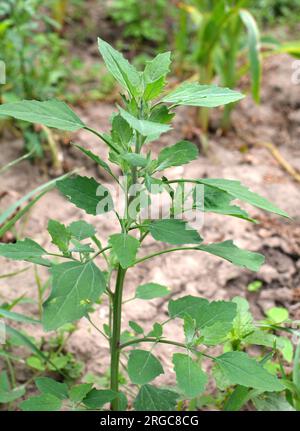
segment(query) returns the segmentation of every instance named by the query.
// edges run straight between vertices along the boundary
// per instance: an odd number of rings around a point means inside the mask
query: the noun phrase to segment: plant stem
[[[119,373],[120,351],[120,344],[121,324],[122,302],[122,298],[123,288],[126,271],[119,265],[117,274],[116,285],[113,301],[113,329],[111,341],[111,380],[110,387],[113,392],[118,392],[119,386]],[[118,397],[112,401],[111,406],[111,410],[115,411],[119,410],[118,409],[119,400]]]
[[[164,339],[160,339],[148,337],[143,337],[145,338],[139,338],[132,340],[129,341],[125,343],[120,346],[120,349],[124,349],[126,347],[144,342],[157,343],[172,345],[193,351],[212,360],[216,360],[215,359],[214,357],[196,349],[195,347],[189,346],[183,343],[178,342],[171,340]]]
[[[136,260],[135,265],[144,261],[160,255],[168,253],[177,251],[190,250],[197,250],[197,247],[189,246],[185,247],[179,247],[168,249],[167,249],[153,253],[153,254],[148,255]]]

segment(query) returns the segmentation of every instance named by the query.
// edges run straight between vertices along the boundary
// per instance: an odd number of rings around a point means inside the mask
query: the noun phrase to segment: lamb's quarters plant
[[[109,302],[110,317],[108,323],[97,330],[106,338],[110,348],[110,386],[97,389],[85,384],[70,388],[49,380],[35,381],[41,394],[22,402],[22,410],[59,409],[65,400],[74,408],[101,409],[109,402],[112,410],[126,409],[126,385],[120,389],[120,362],[125,365],[126,374],[125,381],[136,385],[136,397],[133,403],[135,410],[175,410],[177,401],[198,399],[205,391],[209,376],[203,367],[203,360],[212,362],[213,375],[219,385],[235,396],[236,391],[243,391],[245,400],[271,393],[276,397],[285,390],[285,377],[278,379],[277,370],[271,372],[265,367],[275,352],[281,349],[279,337],[268,331],[281,329],[280,325],[265,324],[263,328],[254,324],[246,302],[239,298],[228,301],[209,301],[204,298],[186,296],[169,300],[167,320],[154,322],[150,333],[133,320],[129,322],[130,330],[122,327],[123,303],[129,300],[151,300],[168,294],[170,286],[161,286],[150,279],[136,288],[135,298],[126,298],[126,274],[138,264],[156,256],[187,250],[206,252],[253,271],[258,271],[264,260],[261,254],[241,249],[230,240],[208,244],[204,242],[197,229],[181,216],[178,202],[186,199],[181,194],[186,184],[192,186],[187,195],[192,198],[190,210],[227,215],[254,222],[247,212],[231,202],[236,199],[288,218],[285,212],[236,181],[223,179],[168,179],[168,173],[160,174],[163,170],[196,160],[198,150],[192,143],[184,141],[163,149],[155,160],[151,155],[149,143],[171,129],[171,122],[178,104],[212,107],[240,100],[243,96],[235,91],[196,83],[182,86],[174,91],[161,97],[170,65],[170,53],[161,54],[146,64],[143,72],[138,71],[118,52],[103,40],[99,40],[99,49],[108,69],[122,87],[123,106],[113,115],[111,134],[105,134],[88,126],[64,103],[56,100],[20,102],[5,104],[0,107],[0,114],[69,131],[85,129],[96,135],[108,146],[110,163],[119,166],[123,177],[117,178],[109,164],[90,151],[77,146],[111,176],[125,197],[120,209],[111,189],[107,189],[92,178],[76,175],[57,182],[58,189],[72,204],[94,216],[105,214],[115,218],[120,231],[110,236],[105,244],[100,242],[93,226],[83,221],[75,222],[68,226],[54,220],[49,220],[48,229],[53,244],[59,249],[54,254],[29,238],[12,244],[0,244],[0,255],[7,258],[32,262],[48,267],[52,277],[52,291],[44,303],[41,322],[46,331],[53,330],[84,317],[93,324],[90,315],[106,295]],[[173,362],[177,385],[173,388],[158,388],[152,381],[166,372],[155,352],[155,348],[159,343],[174,346]],[[165,191],[169,198],[170,210],[168,216],[143,215],[153,199]],[[164,336],[165,325],[174,320],[182,327],[182,340],[171,340]],[[149,235],[160,243],[171,244],[149,255],[143,253],[143,241]],[[269,352],[256,357],[246,354],[247,345],[257,344],[269,347]],[[214,354],[209,350],[218,345],[224,353]],[[198,187],[204,192],[204,199],[199,198]],[[102,264],[98,266],[96,258],[102,258]],[[265,342],[262,335],[270,335]]]

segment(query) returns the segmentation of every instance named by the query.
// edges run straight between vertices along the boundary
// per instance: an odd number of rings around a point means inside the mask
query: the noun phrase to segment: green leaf
[[[182,319],[189,317],[195,321],[195,325],[197,329],[201,329],[209,327],[215,327],[215,325],[220,323],[224,326],[226,326],[227,332],[232,325],[237,312],[237,308],[235,303],[228,301],[213,301],[209,303],[207,299],[191,296],[190,295],[174,300],[170,300],[168,308],[170,317],[173,318],[178,317]]]
[[[205,389],[208,380],[207,375],[203,372],[201,368],[197,363],[193,361],[189,355],[179,353],[175,353],[173,356],[174,371],[175,369],[177,385],[184,395],[189,398],[193,398],[201,394]]]
[[[149,227],[150,232],[152,236],[155,240],[164,242],[175,245],[192,244],[199,244],[202,240],[202,239],[196,230],[190,228],[184,220],[176,219],[160,219],[152,222]]]
[[[32,397],[22,402],[20,405],[21,410],[26,411],[55,411],[60,410],[62,402],[61,400],[51,394],[43,394],[41,395]]]
[[[40,377],[35,379],[35,383],[40,392],[47,394],[50,394],[61,400],[69,398],[68,397],[68,388],[66,384],[58,382],[51,378],[45,377]]]
[[[258,27],[256,22],[253,16],[249,11],[245,9],[241,9],[239,13],[242,21],[247,29],[248,35],[247,44],[248,42],[248,53],[250,68],[251,79],[252,95],[253,99],[259,104],[260,96],[261,76],[262,68],[260,52],[260,35]]]
[[[139,154],[133,153],[122,154],[122,159],[123,159],[128,162],[130,166],[135,167],[144,167],[148,164],[148,160],[143,156]]]
[[[97,266],[92,262],[83,263],[77,262],[68,262],[56,265],[50,269],[53,277],[51,294],[44,304],[43,323],[44,327],[47,331],[56,329],[65,324],[79,319],[85,315],[91,304],[98,300],[99,296],[105,291],[106,283],[103,274]]]
[[[4,390],[0,389],[0,403],[8,403],[12,402],[21,397],[26,393],[25,388],[24,386],[20,386],[10,390]]]
[[[153,326],[151,331],[147,334],[147,338],[148,337],[160,338],[162,336],[163,332],[163,326],[160,324],[156,322],[155,322]]]
[[[112,138],[114,143],[118,143],[123,149],[127,151],[129,149],[130,145],[129,145],[132,139],[133,135],[133,131],[126,120],[120,115],[119,114],[115,114],[113,115],[112,124],[111,136]]]
[[[230,337],[230,332],[232,328],[232,322],[228,322],[218,321],[213,324],[214,325],[209,326],[205,326],[201,331],[201,337],[203,337],[203,339],[202,343],[208,346],[212,346],[226,342]]]
[[[52,239],[52,243],[57,246],[62,253],[67,253],[68,251],[69,244],[71,237],[71,235],[69,231],[64,224],[61,223],[55,220],[49,220],[48,225],[48,231]]]
[[[225,403],[224,407],[224,411],[239,411],[248,400],[249,400],[250,396],[250,391],[248,387],[238,385],[231,394]]]
[[[6,243],[8,244],[0,243],[0,256],[2,256],[14,260],[29,260],[33,258],[41,257],[43,255],[47,253],[41,246],[34,241],[30,239],[26,238],[26,239],[22,241],[18,241],[15,243]]]
[[[140,350],[137,349],[130,352],[128,362],[128,374],[131,381],[135,384],[144,384],[148,383],[154,379],[159,375],[164,373],[163,367],[156,357],[152,353],[148,351]]]
[[[215,187],[228,193],[235,198],[267,211],[289,218],[288,214],[277,207],[270,202],[266,199],[250,191],[247,187],[243,186],[240,182],[235,180],[219,179],[201,179],[199,180],[195,180],[199,183],[214,187]]]
[[[252,400],[255,406],[258,411],[295,411],[295,409],[289,403],[285,398],[283,395],[269,393],[271,394],[262,395],[258,397],[254,397]]]
[[[245,97],[243,95],[236,91],[231,90],[227,88],[222,88],[212,85],[201,85],[197,83],[183,83],[173,91],[165,96],[162,100],[163,102],[170,103],[177,105],[195,106],[204,107],[215,107],[238,101]]]
[[[93,253],[94,251],[94,249],[89,246],[91,245],[87,244],[83,244],[79,241],[75,239],[72,239],[72,243],[74,246],[75,247],[71,247],[70,251],[72,252],[83,253]]]
[[[97,215],[111,211],[113,208],[112,198],[108,190],[103,186],[98,183],[92,178],[84,177],[76,175],[70,178],[67,178],[61,181],[57,182],[57,187],[61,193],[67,197],[73,204],[82,209],[88,214]]]
[[[67,174],[53,180],[49,181],[27,193],[11,205],[4,211],[0,214],[0,226],[2,226],[0,229],[0,237],[2,237],[33,205],[47,192],[54,188],[58,180],[68,177],[70,173]],[[20,208],[24,203],[29,201],[26,206],[21,209]]]
[[[113,177],[114,177],[114,175],[111,170],[108,164],[105,162],[98,156],[91,151],[84,148],[78,145],[75,145],[75,147],[79,149],[81,151],[88,157],[96,163],[101,167],[108,173]]]
[[[187,344],[191,344],[193,341],[195,336],[196,330],[196,323],[194,319],[191,316],[187,315],[185,316],[184,317],[184,330],[185,340]]]
[[[133,321],[129,321],[129,325],[134,332],[138,334],[143,334],[144,332],[143,328],[140,325]]]
[[[152,83],[165,76],[169,73],[170,69],[171,61],[171,52],[164,52],[166,53],[161,53],[157,55],[154,59],[151,60],[146,62],[146,66],[144,71],[143,73],[143,77],[146,83]]]
[[[81,402],[87,395],[91,390],[93,385],[92,383],[85,383],[83,384],[79,384],[72,387],[69,391],[69,396],[71,400],[72,401],[76,403]]]
[[[264,256],[258,253],[251,252],[243,249],[238,248],[231,240],[229,240],[219,243],[215,243],[207,245],[198,245],[197,249],[220,257],[230,262],[235,265],[239,266],[244,267],[252,271],[258,271],[264,262]]]
[[[272,307],[271,309],[267,310],[266,315],[270,321],[274,324],[281,324],[286,321],[289,317],[289,314],[288,310],[282,307]]]
[[[222,322],[222,324],[232,324],[233,320],[237,313],[237,307],[235,303],[228,301],[213,301],[208,304],[203,308],[201,310],[197,315],[193,316],[195,318],[197,326],[199,329],[212,326],[217,323]]]
[[[255,327],[253,323],[253,318],[249,310],[249,304],[247,300],[241,297],[235,297],[231,301],[237,304],[237,315],[233,322],[233,329],[234,335],[237,339],[241,340],[255,330]]]
[[[31,123],[36,123],[66,131],[76,131],[85,127],[85,124],[80,119],[64,102],[55,99],[44,101],[26,100],[4,104],[0,106],[0,116],[9,116],[21,120],[27,121]]]
[[[180,166],[198,158],[199,153],[197,147],[192,143],[188,141],[180,141],[174,145],[164,148],[159,154],[157,162],[158,166],[156,170],[160,171],[173,166]]]
[[[40,323],[40,321],[30,318],[22,314],[16,313],[14,312],[1,307],[0,308],[0,316],[19,322],[31,324],[36,324]]]
[[[268,372],[254,359],[248,356],[246,353],[236,351],[225,353],[215,358],[215,361],[222,371],[232,384],[236,384],[257,389],[264,391],[281,391],[285,388],[277,378]]]
[[[99,50],[102,56],[108,70],[114,77],[128,92],[134,96],[138,96],[141,91],[141,77],[138,71],[124,58],[122,54],[117,51],[105,41],[99,38],[98,39],[98,44]]]
[[[88,223],[83,220],[79,220],[79,221],[72,222],[68,227],[69,232],[70,232],[73,237],[80,241],[91,237],[95,235],[96,231],[93,225],[92,225]]]
[[[83,404],[87,406],[89,409],[98,410],[102,408],[105,404],[110,402],[116,398],[117,397],[117,393],[111,390],[102,390],[92,389],[83,400]]]
[[[134,402],[134,406],[136,411],[174,411],[176,407],[176,401],[178,397],[178,394],[172,391],[165,389],[160,389],[148,384],[142,386]]]
[[[126,234],[115,234],[110,236],[109,240],[109,244],[111,245],[113,251],[116,255],[119,262],[121,266],[125,269],[133,265],[134,265],[137,251],[141,243],[135,238],[130,235]]]
[[[34,353],[41,359],[49,363],[49,360],[47,356],[40,350],[35,345],[28,336],[17,330],[8,325],[5,326],[6,332],[9,335],[21,345],[25,346]]]
[[[147,283],[137,287],[135,295],[135,297],[141,299],[146,300],[150,300],[154,298],[164,297],[170,293],[169,289],[165,286],[155,283]]]
[[[187,315],[193,319],[196,319],[197,315],[201,315],[202,311],[206,309],[209,303],[207,299],[192,296],[188,295],[188,296],[183,297],[176,300],[170,300],[168,306],[168,311],[171,318],[180,318],[184,319]]]
[[[138,119],[120,107],[118,107],[120,114],[134,130],[138,131],[142,136],[150,136],[157,135],[157,136],[170,130],[172,128],[168,125],[159,123],[147,120]]]
[[[235,198],[228,193],[219,189],[205,185],[204,186],[204,190],[200,197],[200,202],[196,201],[198,196],[194,193],[194,205],[196,209],[207,212],[211,212],[219,214],[227,215],[235,217],[254,222],[254,220],[249,217],[248,213],[236,205],[231,205],[231,201]],[[202,201],[204,196],[204,202]]]
[[[169,73],[171,61],[170,52],[159,54],[152,60],[147,62],[145,69],[143,73],[143,78],[145,86],[144,94],[143,96],[146,101],[151,100],[159,96],[165,84],[165,76]]]

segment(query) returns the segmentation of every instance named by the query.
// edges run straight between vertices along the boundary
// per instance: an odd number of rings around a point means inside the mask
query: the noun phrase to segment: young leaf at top
[[[110,45],[102,39],[98,38],[98,47],[101,54],[108,70],[114,77],[129,93],[131,95],[135,97],[141,93],[141,76],[139,72],[124,58],[122,54],[117,51]]]
[[[80,119],[64,102],[55,99],[44,101],[26,100],[15,102],[7,103],[0,106],[0,116],[9,116],[14,118],[32,123],[36,123],[66,131],[76,131],[85,127],[85,124]]]
[[[136,411],[174,411],[176,406],[176,401],[179,397],[177,393],[166,389],[160,389],[148,384],[141,386],[140,390],[134,402],[134,406]]]
[[[69,231],[64,224],[61,223],[55,220],[49,220],[48,225],[48,231],[52,239],[52,243],[57,246],[62,253],[67,253],[68,251],[69,244],[71,237],[71,235]]]
[[[234,244],[231,240],[227,240],[227,241],[205,245],[198,245],[197,249],[220,257],[230,262],[235,265],[239,266],[244,267],[252,271],[258,271],[264,262],[264,256],[260,254],[241,249],[234,245]]]
[[[183,83],[177,88],[173,91],[165,96],[162,101],[167,103],[171,103],[175,105],[180,105],[204,107],[215,107],[238,101],[245,97],[243,95],[236,91],[211,85],[201,85],[197,83]]]
[[[122,268],[127,268],[131,266],[135,263],[136,254],[138,249],[141,243],[135,238],[130,235],[126,234],[115,234],[110,236],[109,240],[109,244],[111,245],[113,251],[116,255],[119,261]]]
[[[68,227],[69,232],[72,234],[70,235],[80,241],[91,237],[95,235],[96,231],[93,225],[92,225],[88,223],[83,220],[79,220],[79,221],[72,222]]]
[[[18,241],[15,243],[6,243],[8,244],[0,243],[0,256],[2,256],[14,260],[30,260],[35,258],[39,258],[47,253],[41,246],[34,241],[30,239],[26,238],[26,239],[22,241]]]
[[[234,351],[225,353],[215,358],[215,361],[225,375],[229,380],[231,384],[236,384],[257,389],[264,391],[282,391],[284,387],[278,378],[268,372],[254,359],[243,352]]]
[[[164,297],[170,293],[169,289],[165,286],[155,283],[147,283],[137,287],[135,295],[135,298],[146,300],[149,300],[160,297]]]
[[[159,96],[165,84],[165,76],[169,73],[171,61],[171,55],[170,51],[165,53],[159,54],[152,60],[147,62],[145,69],[142,75],[145,87],[143,97],[147,100],[151,100]]]
[[[148,351],[140,350],[137,349],[130,352],[128,363],[128,372],[131,382],[137,384],[144,384],[148,383],[154,379],[159,375],[164,373],[164,371],[161,364],[158,360],[152,353]]]
[[[186,244],[198,244],[202,242],[202,239],[196,230],[190,228],[184,220],[176,219],[159,219],[161,220],[156,220],[151,223],[149,229],[152,236],[155,240],[164,242],[175,245]]]
[[[198,158],[199,153],[197,147],[192,143],[188,141],[180,141],[174,145],[164,148],[159,154],[157,162],[157,166],[156,170],[160,171],[173,166],[180,166]]]
[[[72,322],[79,319],[85,315],[92,303],[94,303],[104,291],[106,286],[104,277],[102,273],[93,262],[82,263],[78,262],[66,262],[52,267],[51,272],[53,277],[51,294],[44,304],[43,323],[45,330],[50,331],[58,328],[66,323]]]
[[[94,215],[101,214],[111,211],[113,208],[113,204],[111,196],[108,190],[103,186],[98,183],[93,178],[83,177],[77,175],[57,182],[57,187],[61,193],[67,197],[71,202],[79,208],[83,209],[86,213]]]
[[[119,108],[120,114],[132,128],[137,131],[143,136],[147,137],[148,136],[152,136],[157,135],[157,136],[170,130],[172,128],[168,125],[155,122],[147,120],[139,119],[134,116],[120,107]]]
[[[193,398],[201,394],[205,389],[208,379],[206,374],[202,371],[201,367],[197,363],[193,361],[189,355],[179,353],[173,354],[174,371],[175,369],[177,385],[184,395],[189,398]]]

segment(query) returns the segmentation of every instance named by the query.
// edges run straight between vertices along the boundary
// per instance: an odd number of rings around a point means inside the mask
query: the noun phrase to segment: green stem
[[[113,329],[111,341],[111,381],[110,386],[111,390],[118,393],[119,387],[119,374],[120,352],[120,346],[121,324],[122,302],[122,298],[123,288],[126,271],[119,264],[117,275],[116,286],[114,294],[113,303],[113,314],[112,319]],[[118,409],[119,400],[118,397],[112,401],[111,406],[111,410],[115,411],[119,410]]]
[[[198,247],[194,247],[190,246],[191,247],[180,247],[163,250],[146,256],[142,258],[136,260],[135,265],[144,261],[160,255],[176,251],[191,250],[196,250],[197,248]]]
[[[196,349],[197,348],[190,346],[185,345],[187,344],[177,342],[172,340],[162,339],[153,338],[147,337],[143,337],[145,338],[139,338],[132,340],[129,341],[125,343],[120,346],[120,349],[124,349],[126,347],[144,342],[157,343],[172,345],[193,351],[212,360],[216,360],[215,359],[214,357]]]

